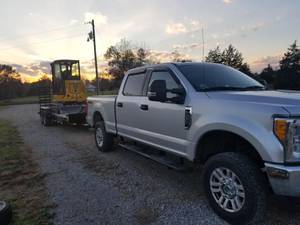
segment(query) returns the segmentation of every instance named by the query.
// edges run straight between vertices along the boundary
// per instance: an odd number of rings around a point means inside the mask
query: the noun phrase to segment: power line
[[[38,32],[23,34],[18,35],[13,38],[8,37],[0,38],[0,41],[7,40],[15,40],[20,38],[29,37],[35,36],[39,34],[50,33],[54,31],[69,29],[77,29],[82,27],[80,26],[84,24],[78,24],[80,25],[79,27],[77,23],[76,25],[71,25],[60,27],[59,27],[52,29]],[[1,34],[0,36],[2,36]]]
[[[79,34],[81,35],[73,36],[75,35],[62,37],[60,38],[52,39],[44,41],[36,42],[26,43],[26,46],[29,45],[37,45],[51,42],[60,40],[69,39],[80,37],[80,36],[83,37],[83,34]],[[12,47],[4,48],[0,49],[0,51],[5,51],[10,49],[21,48],[24,46],[25,46],[25,44],[21,45],[17,45]]]

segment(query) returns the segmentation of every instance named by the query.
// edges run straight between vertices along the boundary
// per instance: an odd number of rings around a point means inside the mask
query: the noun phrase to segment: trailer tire
[[[46,126],[50,126],[52,124],[51,117],[47,111],[42,111],[40,115],[41,119],[41,121],[42,125]]]
[[[222,218],[231,224],[260,224],[262,221],[265,213],[267,198],[267,186],[262,173],[259,169],[257,165],[246,156],[242,154],[230,152],[221,153],[211,157],[204,166],[203,177],[203,181],[205,193],[210,204],[214,211]]]
[[[6,202],[2,201],[0,201],[0,224],[3,225],[8,225],[10,223],[12,216],[12,212],[11,208]]]
[[[103,121],[97,121],[95,125],[95,129],[94,133],[95,137],[95,142],[97,147],[99,151],[104,152],[108,152],[113,150],[113,146],[114,136],[111,134],[106,132],[105,126]]]

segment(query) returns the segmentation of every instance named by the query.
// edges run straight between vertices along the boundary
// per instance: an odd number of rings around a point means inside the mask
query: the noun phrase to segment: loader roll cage
[[[53,94],[58,95],[56,94],[61,95],[65,94],[65,85],[64,81],[69,80],[80,80],[80,67],[79,60],[56,60],[51,63],[52,77],[52,86]]]

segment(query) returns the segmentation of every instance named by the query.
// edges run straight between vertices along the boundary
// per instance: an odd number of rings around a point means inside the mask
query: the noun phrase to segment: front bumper
[[[269,163],[265,163],[265,166],[269,181],[273,190],[275,194],[287,196],[299,197],[300,195],[300,166],[287,166]]]

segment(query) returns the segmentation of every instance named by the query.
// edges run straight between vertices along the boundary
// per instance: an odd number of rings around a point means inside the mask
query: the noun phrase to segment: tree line
[[[282,59],[278,62],[280,67],[274,69],[270,64],[259,73],[252,73],[248,63],[246,63],[241,52],[231,44],[222,51],[219,46],[209,51],[205,59],[205,62],[218,63],[230,66],[244,73],[257,80],[268,87],[270,89],[281,89],[300,90],[300,51],[295,40],[288,48]],[[104,89],[108,88],[108,90],[117,89],[126,71],[136,67],[160,62],[149,58],[150,51],[146,50],[143,48],[133,48],[128,41],[123,40],[114,46],[109,47],[104,55],[106,60],[108,61],[109,71],[108,71],[115,79],[109,81],[103,79],[101,87]],[[171,55],[172,57],[171,61],[175,62],[186,61],[191,61],[175,50]]]
[[[230,45],[225,49],[222,52],[219,47],[209,51],[206,61],[209,62],[219,63],[227,65],[237,69],[256,79],[266,85],[271,89],[279,89],[300,90],[300,51],[297,45],[297,41],[294,41],[283,55],[282,59],[278,62],[279,66],[278,68],[273,68],[270,64],[259,73],[252,73],[247,63],[245,63],[242,55],[237,49]]]
[[[30,83],[26,83],[22,82],[21,77],[22,76],[11,67],[13,66],[7,65],[1,65],[0,63],[0,100],[7,99],[22,97],[31,96],[37,96],[39,93],[39,87],[41,84],[44,85],[50,85],[51,81],[49,79],[46,75],[42,76],[37,82]]]
[[[221,63],[235,68],[259,81],[264,84],[269,88],[273,89],[283,89],[300,90],[300,51],[295,40],[288,48],[279,62],[279,68],[273,68],[270,64],[259,73],[252,73],[249,66],[245,61],[241,52],[231,44],[222,51],[219,46],[209,51],[205,59],[206,62]],[[108,72],[113,79],[100,79],[100,87],[101,91],[106,91],[117,90],[119,87],[125,72],[133,68],[145,65],[160,63],[158,59],[152,56],[150,50],[140,47],[132,46],[130,42],[124,39],[123,39],[118,43],[108,48],[103,56],[108,63]],[[10,65],[0,65],[0,99],[6,99],[27,96],[34,96],[39,94],[39,85],[50,85],[51,82],[46,75],[36,82],[30,83],[22,83],[20,74],[14,70]],[[171,61],[175,62],[186,61],[191,61],[177,51],[171,52]],[[87,84],[96,84],[95,80],[91,81],[86,81]]]

